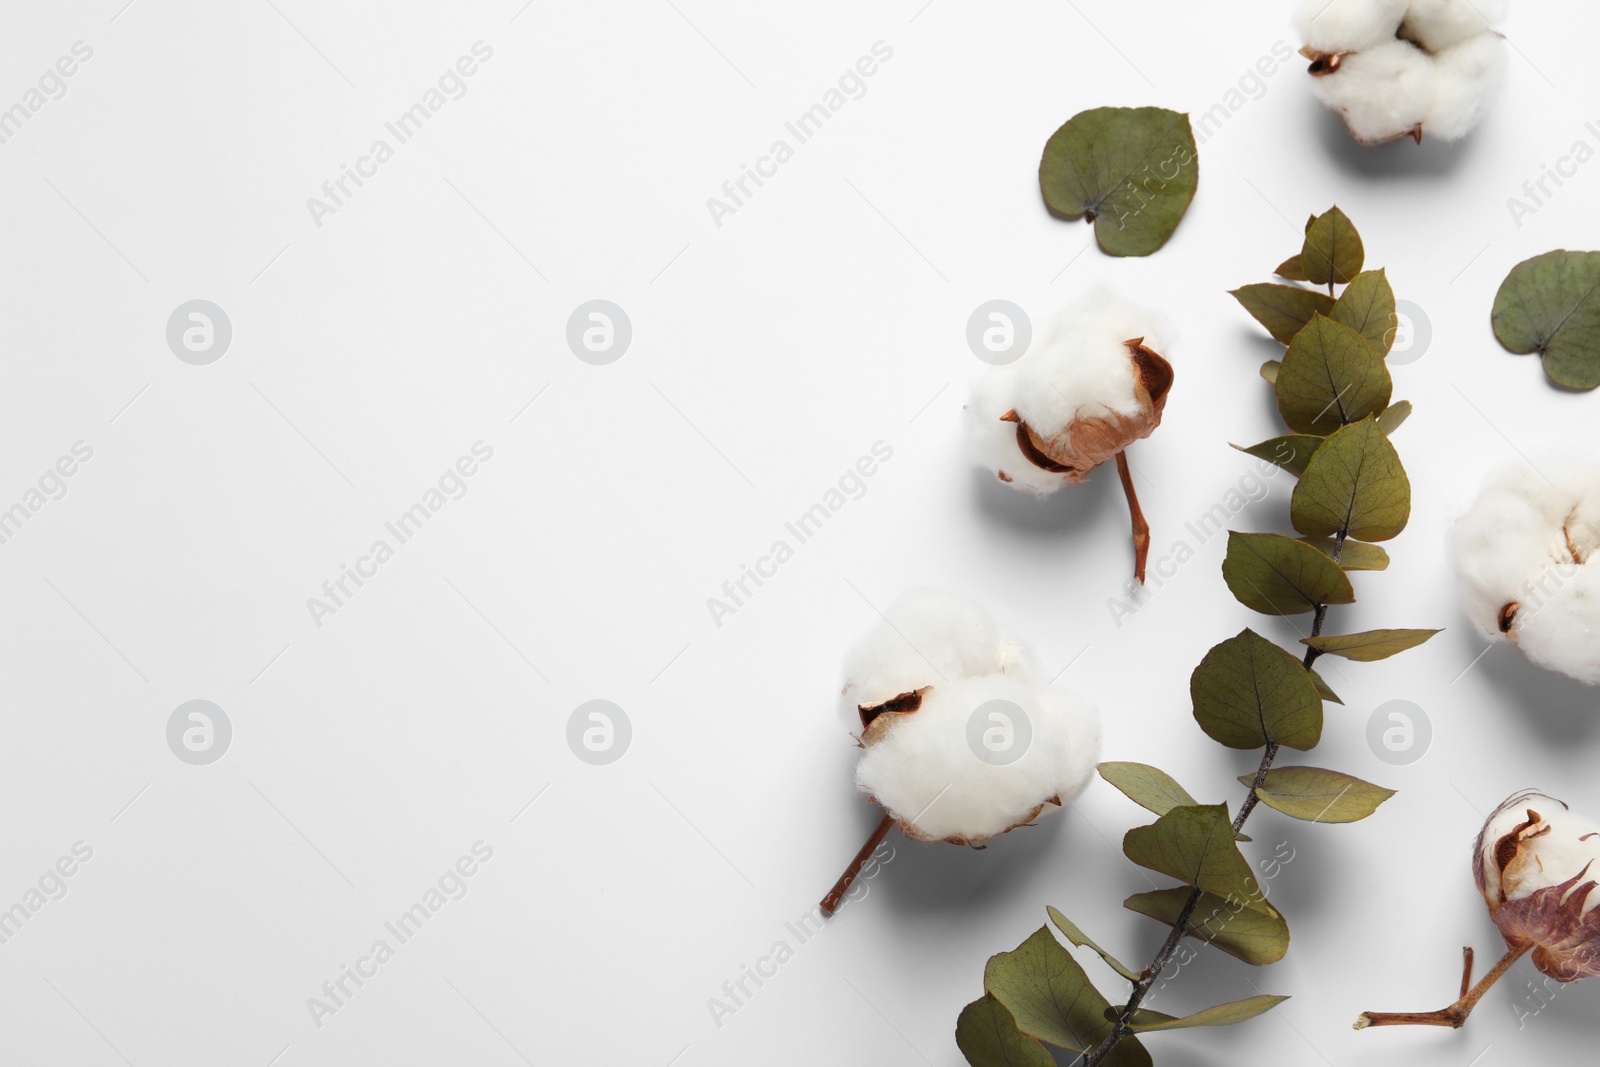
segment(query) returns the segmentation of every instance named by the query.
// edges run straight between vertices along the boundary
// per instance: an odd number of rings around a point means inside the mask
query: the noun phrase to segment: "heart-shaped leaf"
[[[1131,829],[1124,836],[1123,851],[1133,862],[1226,899],[1245,901],[1247,907],[1271,911],[1250,866],[1238,849],[1225,804],[1175,807],[1150,825]]]
[[[1258,283],[1243,286],[1229,292],[1280,343],[1288,345],[1315,314],[1330,314],[1335,304],[1334,298],[1327,294],[1305,288],[1267,283]]]
[[[1315,746],[1320,739],[1323,721],[1322,700],[1300,660],[1247,628],[1212,648],[1191,676],[1190,688],[1195,718],[1206,734],[1225,746],[1240,749],[1260,748],[1271,742],[1303,751]]]
[[[1269,462],[1298,476],[1302,473],[1311,456],[1325,439],[1319,436],[1294,434],[1275,437],[1248,447],[1233,445],[1236,449]]]
[[[1103,1015],[1110,1002],[1091,984],[1081,966],[1043,925],[1015,950],[991,956],[985,969],[985,992],[1004,1007],[1021,1033],[1058,1047],[1078,1052],[1095,1049],[1113,1028]],[[1138,1042],[1124,1040],[1105,1062],[1123,1067],[1151,1067],[1151,1058]]]
[[[1243,903],[1203,892],[1186,925],[1186,933],[1252,965],[1261,966],[1277,962],[1285,956],[1290,940],[1290,932],[1282,914],[1245,907]],[[1176,925],[1191,892],[1189,888],[1173,888],[1132,895],[1123,904],[1127,909],[1154,919],[1170,927]]]
[[[958,1047],[972,1067],[1056,1067],[1055,1060],[1039,1041],[1020,1032],[1009,1012],[1001,1003],[988,994],[966,1006],[959,1015],[955,1036]]]
[[[1336,655],[1352,660],[1366,662],[1380,660],[1422,644],[1441,630],[1435,629],[1379,629],[1357,633],[1338,635],[1324,635],[1303,639],[1303,643],[1322,653]]]
[[[1182,1017],[1176,1017],[1149,1009],[1141,1009],[1130,1022],[1129,1029],[1136,1033],[1144,1033],[1194,1027],[1230,1025],[1246,1021],[1263,1014],[1289,998],[1281,995],[1259,995],[1224,1003]]]
[[[1222,570],[1229,589],[1243,605],[1263,614],[1293,615],[1312,611],[1320,605],[1353,603],[1355,598],[1349,578],[1329,557],[1302,541],[1276,533],[1242,533],[1231,531]]]
[[[1301,255],[1301,265],[1309,281],[1318,284],[1344,284],[1350,282],[1361,270],[1364,260],[1364,249],[1358,232],[1347,216],[1336,206],[1320,216],[1315,216],[1307,229]]]
[[[1272,768],[1255,793],[1262,802],[1283,813],[1302,820],[1325,823],[1347,823],[1361,820],[1372,814],[1378,806],[1394,795],[1393,791],[1340,772],[1316,768],[1294,766]],[[1245,785],[1253,785],[1255,775],[1243,775],[1238,779]]]
[[[1158,250],[1175,230],[1193,198],[1198,182],[1197,150],[1188,116],[1159,107],[1099,108],[1077,114],[1047,140],[1040,166],[1040,184],[1046,204],[1053,213],[1071,219],[1086,218],[1094,224],[1097,241],[1105,252],[1118,256],[1146,256]]]
[[[1328,435],[1342,426],[1383,411],[1389,404],[1393,384],[1386,364],[1361,334],[1319,313],[1294,338],[1285,355],[1275,385],[1279,411],[1290,428],[1304,434]]]
[[[1053,907],[1047,905],[1047,911],[1052,921],[1070,943],[1076,946],[1089,948],[1097,954],[1118,974],[1131,982],[1138,982],[1141,976],[1097,944],[1061,912]]]
[[[1506,349],[1516,354],[1541,353],[1546,374],[1557,386],[1584,391],[1600,386],[1600,253],[1557,250],[1525,260],[1513,268],[1500,286],[1493,305],[1492,320],[1495,335]]]
[[[1364,271],[1354,277],[1338,299],[1328,316],[1335,321],[1352,328],[1365,337],[1380,356],[1387,355],[1394,341],[1397,328],[1395,295],[1383,269],[1374,271]]]
[[[1411,497],[1410,483],[1397,453],[1372,417],[1333,433],[1311,459],[1295,487],[1291,500],[1291,519],[1296,530],[1310,537],[1349,536],[1368,541],[1383,541],[1398,535],[1408,523]]]

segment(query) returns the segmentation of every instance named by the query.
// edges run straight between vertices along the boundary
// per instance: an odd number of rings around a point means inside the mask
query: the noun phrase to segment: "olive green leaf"
[[[1385,410],[1389,403],[1393,384],[1386,364],[1360,333],[1319,313],[1294,338],[1285,354],[1275,385],[1279,411],[1290,428],[1300,433],[1328,435],[1340,427]]]
[[[1338,299],[1329,315],[1334,321],[1350,327],[1365,337],[1380,356],[1387,355],[1393,343],[1397,328],[1395,295],[1383,269],[1374,271],[1364,271],[1355,276]]]
[[[1192,1027],[1229,1025],[1240,1023],[1265,1013],[1289,998],[1281,995],[1257,995],[1251,997],[1216,1005],[1189,1015],[1177,1017],[1149,1009],[1140,1009],[1130,1021],[1129,1028],[1137,1034]],[[1114,1019],[1117,1010],[1112,1009]]]
[[[1315,216],[1307,229],[1301,255],[1301,264],[1308,281],[1318,284],[1347,284],[1360,272],[1364,261],[1364,250],[1360,236],[1347,216],[1336,206],[1320,216]]]
[[[1280,343],[1288,345],[1315,314],[1330,314],[1336,301],[1327,294],[1305,288],[1268,283],[1258,283],[1243,286],[1229,292]]]
[[[1046,204],[1054,214],[1071,219],[1084,218],[1093,223],[1100,248],[1114,256],[1146,256],[1158,250],[1174,232],[1195,194],[1198,178],[1197,150],[1188,116],[1159,107],[1101,108],[1081,112],[1061,126],[1046,142],[1040,166],[1040,184]]]
[[[1230,447],[1271,463],[1298,476],[1302,473],[1311,456],[1323,442],[1324,438],[1312,435],[1291,434],[1272,438],[1249,447],[1234,445]]]
[[[1341,656],[1348,659],[1364,662],[1380,660],[1422,644],[1441,630],[1435,629],[1379,629],[1357,633],[1338,635],[1324,635],[1303,639],[1303,643],[1323,653]]]
[[[1387,569],[1391,559],[1382,547],[1353,540],[1345,539],[1337,561],[1342,569],[1348,571],[1379,571]],[[1304,541],[1331,558],[1334,556],[1336,541],[1331,538],[1303,538]]]
[[[1353,603],[1355,598],[1349,578],[1328,556],[1299,540],[1276,533],[1242,533],[1230,531],[1222,572],[1229,589],[1243,605],[1263,614],[1291,615],[1308,612],[1321,605]]]
[[[1281,367],[1281,361],[1277,360],[1268,360],[1263,363],[1260,368],[1260,374],[1262,378],[1271,384],[1275,385],[1278,373]]]
[[[1296,254],[1283,262],[1274,272],[1276,276],[1295,281],[1309,281],[1301,262],[1301,256]]]
[[[1061,912],[1052,906],[1047,906],[1047,911],[1053,923],[1074,946],[1087,947],[1096,953],[1118,974],[1131,982],[1137,982],[1141,979],[1139,973],[1132,970],[1092,940]]]
[[[1541,353],[1544,370],[1553,383],[1568,389],[1588,390],[1600,385],[1600,253],[1557,250],[1531,258],[1516,265],[1501,284],[1493,303],[1492,320],[1495,335],[1506,349],[1516,354]]]
[[[987,994],[982,998],[969,1004],[959,1014],[955,1037],[958,1048],[973,1067],[1056,1067],[1054,1058],[1039,1041],[1020,1032],[1012,1016],[1000,1002]]]
[[[1043,925],[1014,951],[1000,953],[990,958],[985,969],[984,990],[1004,1007],[1021,1033],[1054,1046],[1078,1052],[1095,1049],[1113,1027],[1103,1016],[1109,1002],[1089,981],[1081,966]],[[1137,1042],[1122,1041],[1107,1061],[1123,1067],[1151,1067],[1150,1055]]]
[[[1285,956],[1290,940],[1288,925],[1282,915],[1245,907],[1242,901],[1233,901],[1208,893],[1203,893],[1186,924],[1185,932],[1251,965],[1261,966],[1277,962]],[[1124,907],[1170,926],[1176,925],[1191,891],[1187,888],[1173,888],[1132,895],[1124,903]]]
[[[1412,404],[1408,401],[1402,400],[1390,404],[1377,418],[1379,429],[1387,436],[1393,434],[1410,415],[1412,411]]]
[[[1152,824],[1127,831],[1122,850],[1131,861],[1223,898],[1244,901],[1248,907],[1271,911],[1249,865],[1238,849],[1225,804],[1181,806],[1172,809]]]
[[[1372,814],[1378,806],[1394,795],[1393,791],[1340,772],[1310,767],[1290,766],[1270,769],[1262,785],[1253,791],[1263,803],[1287,815],[1310,822],[1343,823],[1358,821]],[[1253,784],[1255,775],[1241,775],[1239,781],[1248,786]]]
[[[1394,448],[1371,417],[1333,433],[1312,457],[1291,496],[1291,519],[1296,531],[1311,537],[1346,535],[1365,541],[1386,541],[1404,530],[1409,518],[1411,492],[1409,480]]]
[[[1183,787],[1163,771],[1145,764],[1125,762],[1105,762],[1098,765],[1097,769],[1101,777],[1136,803],[1157,815],[1162,815],[1177,806],[1192,806],[1198,803]]]
[[[1343,701],[1314,668],[1306,668],[1314,686],[1321,698],[1325,701],[1343,705]]]
[[[1300,660],[1248,628],[1213,647],[1192,674],[1190,685],[1194,717],[1207,735],[1229,748],[1258,749],[1272,742],[1302,751],[1315,747],[1320,738],[1323,721],[1322,700]]]

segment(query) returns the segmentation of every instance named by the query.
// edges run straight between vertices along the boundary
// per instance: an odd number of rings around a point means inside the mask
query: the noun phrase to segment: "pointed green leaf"
[[[1283,813],[1306,821],[1328,823],[1346,823],[1362,820],[1396,792],[1339,772],[1311,767],[1291,766],[1272,768],[1255,793],[1262,802]],[[1239,781],[1248,786],[1254,782],[1254,775],[1241,775]]]
[[[1353,603],[1355,598],[1349,578],[1330,558],[1302,541],[1275,533],[1242,533],[1231,531],[1222,570],[1229,589],[1243,605],[1263,614],[1293,615],[1312,611],[1320,605]]]
[[[1600,253],[1558,250],[1530,258],[1516,265],[1501,284],[1493,303],[1492,320],[1495,336],[1506,349],[1516,354],[1541,353],[1545,373],[1557,386],[1584,391],[1600,386]]]
[[[1198,178],[1197,150],[1188,116],[1159,107],[1100,108],[1078,113],[1048,139],[1040,165],[1040,186],[1047,205],[1054,214],[1071,219],[1086,218],[1094,224],[1097,241],[1105,252],[1117,256],[1145,256],[1157,251],[1174,232],[1195,194]]]
[[[1345,425],[1382,411],[1389,405],[1393,385],[1386,365],[1364,338],[1353,329],[1318,314],[1295,336],[1284,357],[1275,386],[1280,413],[1291,429],[1301,433],[1327,435]]]
[[[1392,346],[1397,328],[1395,295],[1383,269],[1373,271],[1364,271],[1354,277],[1339,298],[1328,317],[1355,330],[1367,339],[1379,356],[1386,356]]]
[[[1140,979],[1139,973],[1132,970],[1092,940],[1061,912],[1052,906],[1047,906],[1047,911],[1053,923],[1072,944],[1079,947],[1087,947],[1099,955],[1106,964],[1118,974],[1131,982],[1137,983]]]
[[[1203,941],[1251,965],[1262,966],[1282,960],[1291,941],[1288,926],[1282,915],[1244,906],[1243,901],[1232,901],[1204,892],[1186,924],[1186,933]],[[1134,894],[1123,903],[1125,908],[1171,926],[1176,924],[1191,891],[1186,887]]]
[[[1441,630],[1435,629],[1380,629],[1350,634],[1326,635],[1303,639],[1303,643],[1323,653],[1341,656],[1348,659],[1364,662],[1380,660],[1422,644]]]
[[[1223,1003],[1183,1017],[1178,1017],[1142,1008],[1130,1022],[1129,1029],[1136,1033],[1144,1033],[1194,1027],[1231,1025],[1243,1022],[1262,1014],[1289,998],[1281,995],[1259,995],[1239,1000]]]
[[[1278,373],[1281,367],[1281,361],[1277,360],[1268,360],[1261,365],[1259,373],[1263,379],[1272,384],[1276,383]]]
[[[1015,950],[991,956],[985,969],[985,991],[1007,1010],[1021,1033],[1057,1047],[1079,1052],[1096,1048],[1113,1026],[1103,1017],[1109,1002],[1091,983],[1076,960],[1043,925]],[[1124,1053],[1124,1041],[1106,1062],[1125,1067],[1151,1067],[1149,1054],[1136,1041]]]
[[[1298,476],[1302,473],[1311,456],[1322,443],[1324,438],[1311,435],[1290,434],[1272,438],[1252,446],[1246,447],[1231,445],[1236,449],[1269,462]]]
[[[1322,700],[1300,660],[1247,628],[1211,649],[1191,676],[1190,688],[1195,718],[1207,735],[1230,748],[1255,749],[1272,742],[1303,751],[1315,746],[1320,738],[1323,720]]]
[[[1412,412],[1414,406],[1408,401],[1403,400],[1391,403],[1377,418],[1379,429],[1387,436],[1392,435],[1406,420]]]
[[[1246,900],[1248,907],[1271,910],[1249,865],[1238,849],[1226,805],[1177,806],[1150,825],[1131,829],[1125,834],[1123,848],[1125,855],[1135,863],[1226,899]]]
[[[956,1030],[956,1043],[971,1067],[1056,1067],[1055,1060],[1039,1041],[1020,1032],[1009,1012],[993,996],[987,995],[965,1007],[959,1015]]]
[[[1280,343],[1287,345],[1315,314],[1327,314],[1332,311],[1335,301],[1327,294],[1300,287],[1258,282],[1229,292]]]
[[[1346,538],[1337,561],[1344,571],[1380,571],[1388,568],[1390,561],[1387,552],[1380,546]],[[1331,538],[1303,538],[1303,540],[1330,558],[1334,556],[1335,541]]]
[[[1314,668],[1306,668],[1314,686],[1321,698],[1325,701],[1343,705],[1343,701]]]
[[[1294,281],[1309,281],[1302,266],[1300,254],[1296,254],[1283,262],[1274,272],[1277,276]]]
[[[1309,281],[1318,284],[1347,284],[1360,272],[1364,261],[1364,250],[1360,236],[1347,216],[1336,206],[1320,216],[1316,216],[1307,230],[1301,255],[1301,263]]]
[[[1194,805],[1198,803],[1183,787],[1163,771],[1145,764],[1125,762],[1104,762],[1097,769],[1101,777],[1136,803],[1159,816],[1175,807]]]
[[[1296,485],[1291,500],[1291,519],[1297,531],[1312,538],[1344,534],[1365,541],[1384,541],[1403,531],[1410,516],[1411,486],[1398,454],[1373,419],[1369,418],[1335,432],[1313,456]]]

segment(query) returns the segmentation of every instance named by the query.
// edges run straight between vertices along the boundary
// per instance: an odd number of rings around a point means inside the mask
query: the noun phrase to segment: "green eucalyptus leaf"
[[[1343,705],[1343,701],[1314,668],[1306,668],[1314,686],[1323,700],[1337,704]]]
[[[1267,360],[1261,366],[1259,372],[1262,378],[1271,384],[1276,383],[1278,373],[1281,367],[1281,361],[1277,360]]]
[[[1046,204],[1053,213],[1071,219],[1086,218],[1094,224],[1097,241],[1105,252],[1117,256],[1146,256],[1158,250],[1174,232],[1195,194],[1198,178],[1197,150],[1188,116],[1159,107],[1101,108],[1080,112],[1057,130],[1046,143],[1040,166],[1040,184]]]
[[[1366,541],[1386,541],[1404,530],[1409,518],[1411,494],[1409,479],[1394,448],[1371,417],[1333,433],[1311,459],[1295,487],[1291,500],[1291,520],[1297,531],[1312,538],[1345,535]]]
[[[1197,938],[1251,965],[1261,966],[1277,962],[1285,956],[1290,940],[1288,925],[1280,914],[1247,907],[1241,902],[1203,892],[1186,925],[1186,934]],[[1124,901],[1125,908],[1171,926],[1176,925],[1191,891],[1187,888],[1174,888],[1136,894]]]
[[[1386,436],[1391,435],[1405,422],[1412,412],[1413,408],[1409,401],[1402,400],[1390,404],[1377,418],[1378,427]]]
[[[1113,1027],[1103,1016],[1109,1002],[1089,981],[1081,966],[1043,925],[1015,950],[991,956],[985,969],[985,992],[1005,1008],[1022,1034],[1077,1053],[1096,1048]],[[1123,1041],[1106,1062],[1125,1067],[1151,1067],[1150,1056],[1135,1040],[1125,1053]]]
[[[1265,1013],[1289,998],[1281,995],[1259,995],[1239,1000],[1222,1003],[1183,1017],[1177,1017],[1147,1009],[1138,1011],[1130,1022],[1129,1029],[1136,1033],[1144,1033],[1195,1027],[1231,1025],[1243,1022]],[[1114,1020],[1117,1009],[1112,1009]]]
[[[1268,283],[1258,283],[1243,286],[1229,292],[1280,343],[1288,345],[1315,314],[1330,314],[1336,301],[1327,294],[1305,288]]]
[[[1123,851],[1131,861],[1223,898],[1246,901],[1249,907],[1271,911],[1248,863],[1238,849],[1226,804],[1183,806],[1173,808],[1153,824],[1129,830],[1124,836]]]
[[[1441,630],[1435,629],[1379,629],[1357,633],[1337,635],[1324,635],[1303,639],[1302,643],[1323,653],[1363,662],[1381,660],[1422,644]]]
[[[1588,390],[1600,385],[1600,253],[1557,250],[1517,263],[1502,283],[1493,302],[1492,320],[1495,336],[1506,349],[1517,354],[1540,353],[1547,376],[1557,385],[1574,390]]]
[[[1079,947],[1086,947],[1098,954],[1107,965],[1126,980],[1137,983],[1140,979],[1139,973],[1134,971],[1092,940],[1078,927],[1062,913],[1052,906],[1047,906],[1047,911],[1053,923],[1072,944]]]
[[[1387,569],[1391,559],[1382,547],[1364,542],[1346,539],[1339,554],[1337,563],[1344,571],[1379,571]],[[1332,538],[1303,538],[1303,540],[1330,558],[1334,556],[1336,541]]]
[[[972,1067],[1056,1067],[1055,1061],[1043,1044],[1019,1031],[1009,1011],[993,997],[987,995],[969,1004],[959,1014],[955,1035],[958,1048]]]
[[[1212,648],[1193,672],[1190,685],[1194,717],[1207,735],[1225,746],[1238,749],[1260,748],[1271,742],[1302,751],[1314,747],[1320,739],[1323,721],[1322,700],[1300,660],[1247,628]]]
[[[1335,206],[1321,216],[1315,216],[1307,229],[1301,255],[1301,264],[1309,281],[1318,284],[1344,284],[1350,282],[1361,270],[1364,260],[1364,250],[1359,233],[1345,214]]]
[[[1383,269],[1373,271],[1364,271],[1355,276],[1338,299],[1329,315],[1333,320],[1354,329],[1368,340],[1378,355],[1386,356],[1392,346],[1397,329],[1396,303],[1393,291]]]
[[[1097,769],[1101,777],[1136,803],[1157,815],[1162,815],[1177,806],[1191,806],[1199,803],[1175,780],[1157,768],[1145,764],[1126,762],[1105,762],[1098,765]]]
[[[1353,603],[1355,598],[1349,578],[1330,558],[1304,542],[1276,533],[1242,533],[1230,531],[1222,572],[1229,589],[1243,605],[1263,614],[1293,615],[1308,612],[1321,605]]]
[[[1274,272],[1276,276],[1295,281],[1309,281],[1301,262],[1301,256],[1296,254],[1283,262]]]
[[[1326,823],[1346,823],[1362,820],[1396,792],[1339,772],[1311,767],[1289,766],[1270,769],[1263,783],[1253,791],[1261,801],[1276,810],[1301,820]],[[1238,779],[1247,786],[1253,785],[1255,775],[1243,775]]]
[[[1324,438],[1312,435],[1291,434],[1272,438],[1248,447],[1232,445],[1235,449],[1272,463],[1298,477],[1303,471],[1312,454],[1323,442]]]
[[[1393,386],[1386,364],[1360,333],[1319,313],[1294,338],[1285,355],[1275,385],[1280,413],[1290,428],[1300,433],[1327,435],[1345,425],[1382,411],[1388,406]]]

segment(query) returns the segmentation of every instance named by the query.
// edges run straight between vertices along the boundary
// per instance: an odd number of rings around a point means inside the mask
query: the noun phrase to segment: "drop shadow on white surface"
[[[1035,539],[1068,539],[1099,521],[1102,509],[1114,505],[1120,507],[1121,490],[1115,471],[1107,464],[1094,471],[1086,482],[1068,486],[1043,499],[1002,483],[992,471],[980,468],[972,469],[972,499],[975,509],[988,519],[1003,526],[1011,532]]]
[[[1505,712],[1533,729],[1544,743],[1567,748],[1572,746],[1591,747],[1600,737],[1600,690],[1535,664],[1507,642],[1500,642],[1506,646],[1489,649],[1475,668],[1494,691],[1498,704]],[[1471,656],[1482,652],[1482,639],[1469,631],[1461,643],[1469,645]]]
[[[1473,133],[1454,143],[1426,137],[1420,145],[1407,138],[1379,145],[1363,145],[1353,139],[1342,119],[1307,94],[1305,106],[1318,112],[1314,119],[1319,139],[1327,155],[1346,177],[1385,180],[1432,181],[1449,176],[1463,167],[1474,151],[1478,137]]]

